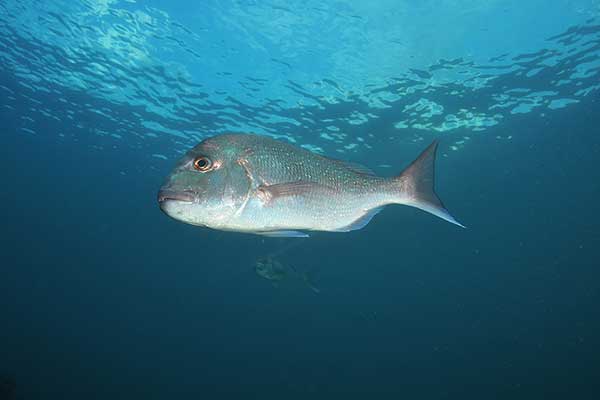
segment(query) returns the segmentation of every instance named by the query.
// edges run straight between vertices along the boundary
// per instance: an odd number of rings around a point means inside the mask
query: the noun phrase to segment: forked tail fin
[[[317,275],[319,271],[318,267],[314,267],[306,271],[302,274],[302,277],[304,281],[307,285],[314,293],[319,294],[321,291],[317,285],[316,282]]]
[[[436,152],[439,143],[435,141],[425,149],[418,158],[411,163],[399,176],[392,178],[395,189],[395,193],[399,193],[400,197],[398,203],[409,205],[423,210],[464,228],[465,226],[458,222],[447,210],[435,192],[434,187],[434,168]]]

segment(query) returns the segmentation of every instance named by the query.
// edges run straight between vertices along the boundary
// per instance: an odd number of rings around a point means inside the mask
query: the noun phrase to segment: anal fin
[[[379,213],[383,208],[383,206],[377,207],[369,210],[364,214],[350,224],[341,228],[340,228],[335,231],[341,232],[345,232],[357,230],[361,229],[367,225],[375,215]]]
[[[277,231],[266,231],[256,232],[257,234],[270,237],[310,237],[307,233],[299,231],[289,230],[279,230]]]

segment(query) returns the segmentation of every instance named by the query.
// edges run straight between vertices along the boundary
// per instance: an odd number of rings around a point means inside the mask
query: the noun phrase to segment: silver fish
[[[409,205],[426,211],[456,225],[463,226],[450,215],[434,191],[434,169],[435,155],[438,144],[434,142],[398,176],[389,178],[379,177],[367,168],[358,164],[325,157],[296,146],[264,136],[249,134],[223,134],[206,139],[190,150],[177,164],[158,193],[158,201],[161,209],[168,215],[185,223],[222,230],[244,232],[281,237],[307,237],[307,231],[325,231],[344,232],[361,229],[387,204]]]
[[[281,262],[272,255],[267,255],[256,260],[255,265],[255,270],[256,274],[272,283],[274,287],[278,287],[288,276],[288,270],[298,277],[314,292],[318,294],[320,290],[315,283],[315,277],[317,270],[315,267],[307,271],[302,272],[290,265],[286,265]]]

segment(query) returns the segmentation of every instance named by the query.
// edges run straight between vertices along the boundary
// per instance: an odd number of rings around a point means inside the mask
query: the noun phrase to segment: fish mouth
[[[157,200],[160,205],[161,204],[168,201],[174,201],[190,203],[194,201],[194,196],[192,192],[171,190],[166,189],[162,189],[158,191]]]

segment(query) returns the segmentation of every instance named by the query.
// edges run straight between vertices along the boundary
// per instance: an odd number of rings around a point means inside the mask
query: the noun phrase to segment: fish
[[[260,276],[264,278],[277,284],[285,279],[287,275],[287,271],[284,265],[279,261],[271,257],[265,256],[267,257],[262,257],[256,260],[255,267],[255,272]]]
[[[161,210],[174,219],[188,224],[220,230],[258,234],[273,237],[307,237],[311,231],[346,232],[362,229],[387,205],[396,204],[411,206],[423,210],[453,224],[463,227],[447,210],[434,190],[434,166],[438,141],[433,141],[399,176],[381,177],[363,165],[324,156],[295,145],[263,135],[244,133],[226,133],[207,138],[188,151],[177,163],[158,192],[157,199]]]
[[[315,283],[315,278],[317,269],[315,268],[305,272],[301,272],[292,266],[286,265],[281,262],[272,255],[264,256],[256,260],[255,269],[256,274],[265,279],[272,282],[273,286],[277,287],[289,276],[288,271],[291,271],[295,275],[301,278],[302,281],[314,292],[318,294],[320,290]]]

